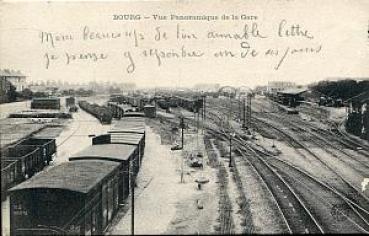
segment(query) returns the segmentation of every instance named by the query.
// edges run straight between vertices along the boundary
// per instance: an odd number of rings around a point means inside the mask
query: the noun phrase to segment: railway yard
[[[19,113],[18,118],[6,118],[3,112],[0,121],[1,128],[2,212],[2,235],[47,234],[117,235],[136,234],[190,234],[297,233],[369,233],[369,184],[365,187],[365,181],[369,181],[369,142],[347,133],[344,128],[345,108],[321,108],[309,104],[293,109],[281,105],[268,97],[257,95],[248,103],[240,99],[221,96],[198,96],[201,100],[181,95],[155,95],[153,99],[147,99],[144,95],[61,98],[57,110],[72,117],[41,113],[36,107],[33,112],[44,116],[24,115],[23,111],[32,107],[29,101],[10,107],[8,103],[2,107],[8,117],[12,113]]]

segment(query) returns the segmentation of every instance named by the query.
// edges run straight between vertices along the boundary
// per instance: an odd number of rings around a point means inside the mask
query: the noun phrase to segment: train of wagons
[[[192,112],[197,112],[202,107],[203,103],[201,96],[196,98],[189,97],[183,96],[157,96],[153,98],[149,98],[144,96],[135,96],[119,95],[115,95],[110,98],[110,102],[120,104],[130,104],[132,107],[137,108],[138,111],[144,111],[145,107],[154,102],[162,109],[166,110],[173,107],[181,107],[186,109]]]
[[[6,194],[8,189],[18,184],[31,177],[36,173],[40,171],[52,161],[57,149],[55,139],[38,138],[34,138],[30,137],[20,141],[12,145],[5,147],[1,149],[1,195],[2,201],[6,198]]]
[[[196,98],[192,98],[176,96],[163,96],[159,98],[158,97],[156,102],[159,107],[163,109],[167,109],[173,107],[181,107],[191,112],[198,112],[201,107],[202,109],[203,103],[203,101],[201,97]]]
[[[101,106],[97,104],[93,104],[86,101],[79,101],[78,104],[80,108],[88,113],[89,113],[95,117],[103,124],[111,124],[113,117],[113,115],[111,109],[105,106]]]
[[[11,235],[100,235],[105,232],[115,216],[120,206],[127,202],[127,197],[134,182],[132,180],[137,175],[144,154],[145,142],[145,134],[144,117],[124,117],[114,125],[112,130],[105,134],[92,138],[92,145],[78,153],[70,156],[69,161],[41,173],[9,190],[10,194],[10,227]]]
[[[137,111],[143,111],[145,105],[152,103],[152,99],[149,98],[144,96],[123,95],[112,95],[109,101],[111,102],[115,102],[119,104],[129,104],[133,107],[137,109]]]

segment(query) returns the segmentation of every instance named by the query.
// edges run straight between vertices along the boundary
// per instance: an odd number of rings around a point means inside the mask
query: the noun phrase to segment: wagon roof
[[[133,144],[137,145],[138,144],[143,140],[144,136],[144,134],[138,133],[126,133],[119,130],[111,130],[113,131],[109,131],[109,132],[111,136],[111,143],[118,143]]]
[[[81,193],[85,194],[87,193],[98,184],[109,174],[117,168],[120,164],[112,162],[92,161],[75,161],[73,162],[67,162],[54,167],[47,171],[42,172],[38,175],[35,176],[11,189],[9,191],[18,191],[28,189],[40,189],[44,188],[57,189],[63,189],[67,190]]]
[[[79,152],[71,157],[70,156],[70,160],[83,157],[93,157],[101,159],[108,159],[120,162],[129,160],[132,155],[136,149],[137,148],[136,146],[120,144],[100,144],[98,145],[93,145]]]
[[[113,130],[119,130],[123,132],[124,131],[134,133],[145,133],[145,127],[144,120],[141,118],[135,118],[131,117],[133,118],[124,118],[116,123],[113,127]]]

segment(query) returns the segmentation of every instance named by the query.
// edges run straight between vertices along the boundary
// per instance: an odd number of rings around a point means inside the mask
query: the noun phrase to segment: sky
[[[135,83],[139,87],[168,86],[192,86],[197,83],[218,83],[222,85],[248,86],[265,85],[269,81],[283,80],[306,84],[333,77],[369,77],[369,1],[361,0],[346,1],[290,0],[200,1],[82,2],[78,3],[66,2],[0,2],[0,68],[21,70],[30,81],[47,80],[61,80],[71,82],[105,81]],[[249,38],[235,39],[209,38],[209,32],[233,35],[243,33],[246,25]],[[170,20],[170,15],[197,16],[218,16],[218,20]],[[114,20],[114,15],[126,15],[140,15],[142,19]],[[120,37],[113,39],[96,39],[96,33],[110,35],[120,33]],[[188,53],[194,51],[203,55],[196,58],[182,57],[183,49]],[[237,16],[257,16],[256,20],[232,19],[232,15]],[[300,35],[291,36],[291,26],[300,26]],[[42,32],[54,39],[54,45],[41,39]],[[155,20],[152,15],[167,16],[167,19]],[[245,44],[249,46],[246,58],[241,58],[241,52],[246,52]],[[219,57],[219,53],[228,51],[228,56]],[[225,14],[231,18],[225,21],[220,17]],[[255,26],[261,35],[253,37],[257,30],[252,31]],[[170,57],[158,59],[163,52]],[[177,31],[186,38],[177,39]],[[254,58],[250,53],[253,48],[257,54]],[[77,60],[81,54],[89,59]],[[160,32],[160,40],[156,40]],[[94,56],[107,58],[98,59]]]

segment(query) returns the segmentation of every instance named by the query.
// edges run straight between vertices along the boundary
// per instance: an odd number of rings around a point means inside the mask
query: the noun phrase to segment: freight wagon
[[[66,106],[69,107],[75,106],[75,98],[73,97],[67,97],[66,100]]]
[[[103,162],[115,162],[119,164],[118,195],[118,200],[119,204],[123,204],[129,193],[130,185],[129,187],[130,172],[131,168],[130,163],[136,162],[138,158],[137,147],[129,145],[113,144],[105,144],[93,145],[85,149],[69,158],[69,161],[76,161],[97,160]]]
[[[41,139],[29,138],[11,146],[2,151],[1,156],[1,169],[2,185],[1,189],[2,201],[6,195],[6,190],[32,176],[37,172],[41,171],[51,161],[53,156],[56,152],[56,144],[55,139]]]
[[[156,107],[151,105],[145,105],[144,107],[144,111],[145,117],[151,118],[155,118],[156,116]]]
[[[10,190],[10,227],[11,235],[53,235],[57,234],[88,235],[101,235],[106,229],[111,222],[117,211],[119,206],[118,198],[119,188],[119,163],[108,161],[74,161],[64,163],[38,175],[15,187]]]
[[[60,109],[60,98],[52,97],[48,97],[46,98],[33,98],[31,102],[31,109]]]
[[[130,178],[137,175],[144,152],[145,142],[145,127],[143,118],[135,117],[122,118],[110,133],[92,138],[93,145],[70,157],[70,161],[52,168],[46,172],[41,173],[15,187],[10,190],[10,222],[11,235],[69,234],[78,235],[100,235],[104,233],[111,222],[121,203],[125,201],[134,182]]]
[[[105,106],[100,106],[96,104],[91,104],[85,101],[80,101],[79,104],[80,108],[89,113],[95,117],[103,124],[111,124],[113,116],[111,109]]]

